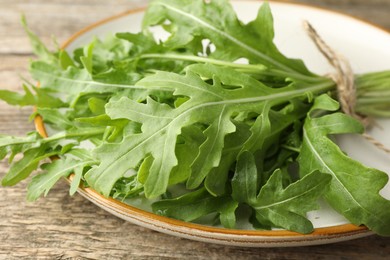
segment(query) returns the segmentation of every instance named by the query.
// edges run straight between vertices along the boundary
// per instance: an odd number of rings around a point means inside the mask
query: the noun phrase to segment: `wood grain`
[[[306,247],[265,249],[229,247],[192,241],[163,234],[134,225],[117,218],[98,208],[78,195],[69,197],[67,184],[63,181],[51,191],[49,196],[34,203],[25,202],[26,191],[26,182],[12,187],[0,188],[0,259],[167,259],[173,258],[198,259],[303,259],[388,259],[390,252],[390,238],[375,236],[329,245]],[[0,0],[0,88],[5,89],[20,90],[22,82],[20,76],[29,78],[27,70],[29,61],[32,57],[31,48],[19,22],[22,12],[26,16],[32,29],[42,38],[45,43],[50,43],[52,35],[56,35],[58,42],[62,42],[75,32],[89,24],[125,10],[145,5],[147,1],[115,0],[106,1],[92,0],[50,0]],[[307,3],[348,13],[390,29],[390,1],[386,0],[367,1],[363,0],[308,0],[296,2]],[[17,109],[0,102],[0,133],[22,135],[33,129],[33,125],[27,121],[32,108]],[[6,161],[1,161],[0,166],[0,179],[8,169]]]

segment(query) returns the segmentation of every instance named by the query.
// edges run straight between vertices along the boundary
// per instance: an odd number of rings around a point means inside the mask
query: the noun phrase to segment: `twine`
[[[369,117],[357,113],[355,109],[357,98],[354,74],[350,64],[341,54],[337,53],[321,38],[317,32],[309,22],[304,21],[304,27],[307,33],[319,50],[335,70],[335,73],[331,74],[330,77],[336,84],[338,99],[340,103],[341,109],[345,114],[349,115],[358,120],[367,128],[372,122]],[[386,153],[390,154],[390,149],[366,132],[361,135],[375,146]]]

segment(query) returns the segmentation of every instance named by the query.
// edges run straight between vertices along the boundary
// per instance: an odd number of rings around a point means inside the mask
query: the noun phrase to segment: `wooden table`
[[[12,187],[0,188],[0,259],[38,258],[43,259],[115,259],[178,258],[199,259],[203,258],[246,259],[258,258],[271,259],[389,259],[390,251],[390,238],[375,236],[329,245],[307,247],[266,249],[229,247],[192,241],[163,234],[134,225],[117,218],[98,208],[78,195],[69,197],[67,184],[63,181],[51,191],[49,196],[34,203],[25,202],[26,190],[26,182]],[[138,0],[111,0],[107,1],[91,0],[33,0],[0,0],[0,89],[21,90],[21,76],[28,78],[27,68],[29,60],[33,57],[28,40],[20,25],[20,16],[24,13],[31,27],[46,43],[50,43],[52,35],[56,36],[58,42],[62,42],[75,32],[93,22],[128,9],[143,6],[148,1]],[[300,1],[348,13],[390,29],[390,0],[385,0],[318,0],[312,1]],[[33,129],[33,125],[27,121],[32,108],[17,109],[0,102],[0,133],[22,135]],[[0,177],[4,176],[8,166],[4,160],[0,165]]]

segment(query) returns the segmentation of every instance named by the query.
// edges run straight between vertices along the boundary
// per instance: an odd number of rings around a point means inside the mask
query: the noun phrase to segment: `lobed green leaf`
[[[319,117],[314,118],[309,115],[305,121],[303,129],[303,142],[299,159],[301,176],[305,176],[313,171],[318,171],[329,174],[332,178],[329,189],[325,194],[326,200],[332,207],[345,216],[348,220],[357,225],[364,224],[372,230],[379,234],[386,235],[390,235],[390,226],[388,221],[390,218],[390,201],[382,197],[379,192],[387,183],[389,178],[387,174],[378,170],[366,167],[360,163],[350,158],[330,139],[330,135],[349,133],[361,133],[364,127],[356,120],[342,113],[333,113]],[[317,98],[311,111],[318,109],[326,109],[331,101],[329,96],[324,95]],[[336,109],[333,105],[332,110]]]

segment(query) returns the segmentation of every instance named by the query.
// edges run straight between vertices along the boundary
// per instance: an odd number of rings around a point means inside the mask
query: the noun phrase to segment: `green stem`
[[[381,103],[385,104],[390,105],[390,97],[388,96],[376,96],[378,97],[366,98],[359,98],[358,100],[358,104],[361,105],[379,105]]]
[[[298,73],[283,71],[275,69],[268,69],[265,65],[243,64],[237,63],[219,60],[211,58],[192,55],[188,55],[169,53],[152,53],[150,54],[144,54],[139,57],[139,59],[165,59],[186,61],[202,63],[207,63],[222,66],[233,68],[238,70],[242,72],[258,74],[265,76],[279,76],[284,78],[288,77],[309,82],[318,82],[323,80],[323,77],[316,77],[306,76]]]
[[[42,143],[46,143],[62,139],[72,138],[79,137],[91,136],[100,135],[104,133],[105,129],[98,129],[96,130],[87,130],[89,131],[82,130],[75,132],[61,132],[49,137],[42,140]]]
[[[282,148],[292,151],[298,153],[300,153],[301,149],[299,148],[287,145],[281,145]]]
[[[390,71],[379,71],[381,72],[365,73],[367,74],[356,75],[355,79],[355,83],[357,91],[357,98],[356,111],[363,114],[368,116],[379,117],[389,117],[390,113],[389,109],[390,105]]]

